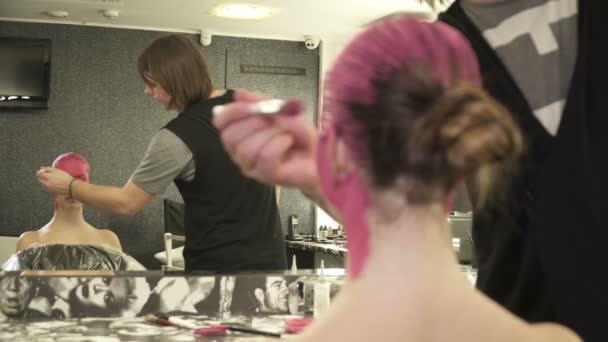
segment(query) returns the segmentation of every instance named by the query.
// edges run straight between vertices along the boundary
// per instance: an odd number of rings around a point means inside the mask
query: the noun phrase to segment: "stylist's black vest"
[[[218,132],[212,123],[212,107],[233,101],[233,90],[229,90],[222,96],[200,101],[191,105],[165,126],[185,143],[192,152],[196,171],[195,178],[191,181],[176,179],[175,182],[185,202],[185,215],[184,220],[186,241],[184,251],[185,266],[187,271],[202,270],[220,272],[230,272],[246,270],[274,270],[286,268],[285,245],[279,220],[274,189],[243,176],[240,170],[232,161],[222,145]]]

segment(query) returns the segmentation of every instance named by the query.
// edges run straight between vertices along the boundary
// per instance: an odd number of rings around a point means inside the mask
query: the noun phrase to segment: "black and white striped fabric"
[[[495,51],[507,68],[529,103],[536,117],[550,134],[554,136],[558,130],[576,59],[577,35],[577,0],[530,0],[526,1],[501,1],[483,4],[462,1],[461,4],[466,14],[480,30],[484,38]]]

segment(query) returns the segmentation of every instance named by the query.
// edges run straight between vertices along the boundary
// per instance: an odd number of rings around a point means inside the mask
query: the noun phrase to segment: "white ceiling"
[[[0,0],[0,21],[30,21],[96,25],[189,32],[207,29],[213,34],[294,40],[303,40],[303,35],[315,35],[324,38],[346,35],[356,30],[362,25],[374,19],[398,11],[416,12],[433,17],[432,10],[416,0],[238,0],[231,1],[227,0]],[[207,12],[219,3],[246,3],[267,6],[279,9],[279,13],[272,18],[261,20],[241,20],[213,17]],[[101,12],[107,9],[116,9],[121,12],[116,20],[106,20]],[[69,11],[68,18],[51,18],[43,13],[55,10]]]

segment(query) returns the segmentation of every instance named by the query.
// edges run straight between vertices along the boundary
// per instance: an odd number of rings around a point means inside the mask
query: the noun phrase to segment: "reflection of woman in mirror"
[[[483,92],[475,54],[463,36],[445,24],[423,22],[407,16],[397,16],[374,24],[361,33],[344,49],[327,78],[325,105],[330,115],[324,125],[320,139],[295,115],[264,118],[251,114],[253,95],[242,93],[236,97],[247,101],[227,106],[215,116],[215,122],[232,152],[239,157],[239,149],[268,132],[274,138],[261,145],[265,160],[256,160],[257,150],[245,156],[254,160],[255,168],[271,173],[281,169],[295,171],[295,165],[318,177],[320,188],[343,220],[349,240],[349,280],[328,310],[294,341],[477,341],[509,342],[514,341],[571,342],[580,341],[569,329],[556,324],[531,324],[515,316],[473,288],[462,274],[450,243],[451,233],[447,219],[455,189],[466,180],[471,182],[477,204],[481,207],[490,190],[495,191],[495,166],[515,160],[522,150],[521,136],[509,113]],[[236,143],[228,133],[236,127],[243,133]],[[289,141],[280,147],[272,141]],[[274,154],[284,157],[272,163]]]
[[[172,34],[155,40],[140,55],[137,65],[144,87],[144,93],[152,98],[170,114],[180,112],[154,135],[140,164],[123,187],[104,186],[82,181],[56,168],[44,167],[37,174],[38,180],[47,191],[64,195],[71,193],[73,197],[92,207],[113,213],[132,216],[151,203],[155,196],[163,194],[171,183],[175,183],[185,202],[184,226],[186,239],[184,251],[185,269],[189,271],[203,270],[221,272],[249,270],[286,270],[285,245],[279,219],[274,188],[245,177],[228,156],[211,121],[213,107],[233,102],[233,90],[214,89],[207,64],[198,48],[187,38],[181,35]]]
[[[68,195],[54,195],[55,201],[55,210],[53,218],[44,226],[36,231],[30,231],[22,234],[17,245],[17,252],[32,246],[51,244],[66,244],[83,245],[96,244],[103,245],[118,251],[123,251],[119,240],[115,233],[106,229],[97,229],[85,221],[83,214],[83,204]],[[57,157],[53,163],[53,167],[60,169],[66,172],[76,179],[85,182],[89,182],[90,178],[90,167],[88,161],[80,155],[75,153],[66,153]]]
[[[5,270],[35,269],[42,270],[71,269],[121,269],[144,269],[136,261],[124,254],[118,238],[114,232],[106,229],[98,229],[87,223],[83,215],[83,204],[68,195],[55,194],[54,198],[55,210],[52,219],[40,229],[23,233],[18,241],[16,249],[18,253],[5,264]],[[80,155],[75,153],[65,153],[55,159],[53,166],[64,171],[76,179],[83,182],[89,182],[90,176],[90,167],[88,161]]]

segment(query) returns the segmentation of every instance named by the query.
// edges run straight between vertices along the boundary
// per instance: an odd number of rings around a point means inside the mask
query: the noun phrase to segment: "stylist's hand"
[[[56,168],[50,167],[42,167],[36,174],[38,181],[47,192],[63,195],[69,195],[69,184],[73,177],[64,171]]]
[[[223,110],[214,114],[214,123],[220,132],[222,140],[232,158],[241,169],[244,175],[265,183],[295,187],[312,196],[320,197],[320,189],[316,166],[316,148],[318,137],[316,130],[312,125],[301,113],[294,115],[282,114],[273,116],[255,115],[248,105],[256,101],[265,100],[264,96],[244,91],[238,91],[235,95],[235,102],[224,106]]]

